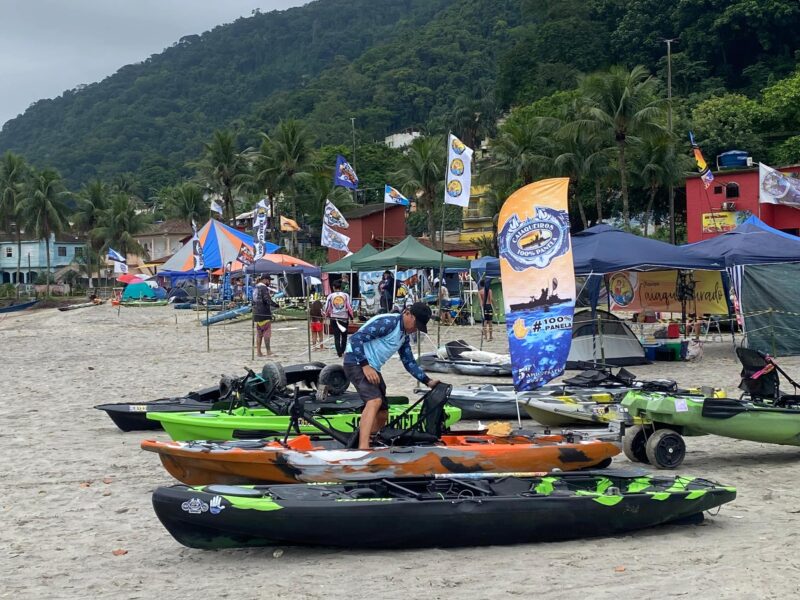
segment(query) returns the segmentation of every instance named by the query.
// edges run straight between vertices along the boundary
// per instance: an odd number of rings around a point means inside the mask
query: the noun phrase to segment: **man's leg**
[[[362,413],[359,428],[359,449],[370,449],[370,437],[378,429],[375,429],[377,422],[378,415],[380,411],[382,400],[381,398],[374,398],[366,402]]]
[[[261,346],[263,337],[263,333],[260,327],[257,327],[256,334],[256,352],[258,356],[263,356],[261,349]]]
[[[269,323],[265,326],[265,330],[263,336],[265,344],[266,354],[268,356],[272,356],[270,341],[271,343],[271,323]]]

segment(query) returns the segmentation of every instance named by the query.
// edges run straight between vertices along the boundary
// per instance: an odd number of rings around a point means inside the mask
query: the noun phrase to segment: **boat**
[[[250,381],[249,386],[240,402],[247,404],[258,404],[247,396],[247,392],[258,392],[268,378],[277,379],[278,391],[283,391],[286,387],[301,384],[308,388],[313,388],[322,380],[331,395],[340,396],[350,383],[342,379],[343,371],[340,365],[327,365],[318,361],[286,366],[275,363],[266,363],[260,374],[249,374],[241,378],[223,377],[218,384],[188,393],[183,396],[163,398],[151,401],[101,404],[93,408],[105,411],[112,420],[122,431],[153,430],[162,428],[160,422],[148,419],[147,414],[156,412],[160,413],[202,411],[231,408],[230,395],[235,387],[245,385]],[[281,394],[284,402],[288,402],[296,392]],[[307,389],[299,391],[306,394],[312,393]]]
[[[421,353],[417,360],[424,371],[428,372],[445,373],[453,373],[471,376],[511,376],[511,369],[510,356],[482,351],[461,340],[446,343],[437,352]]]
[[[61,307],[57,309],[62,312],[97,306],[104,304],[105,300],[100,300],[96,302],[90,302],[74,304]]]
[[[463,434],[442,435],[436,441],[421,445],[375,447],[369,450],[346,449],[338,440],[318,439],[305,435],[290,438],[286,443],[264,440],[216,441],[168,441],[145,440],[140,444],[143,450],[157,453],[167,471],[178,480],[189,485],[216,483],[226,484],[349,481],[369,479],[377,477],[409,477],[447,473],[474,472],[514,472],[549,471],[556,468],[566,471],[609,465],[612,457],[620,452],[618,446],[609,441],[562,435],[526,435],[494,436],[468,432]]]
[[[19,303],[0,307],[0,314],[4,313],[8,313],[20,311],[27,309],[35,305],[38,301],[37,299]]]
[[[213,316],[211,316],[207,319],[201,319],[201,324],[206,326],[236,318],[251,313],[252,307],[249,304],[241,306],[235,308],[219,312]]]
[[[516,475],[474,473],[401,479],[380,476],[362,482],[257,486],[210,485],[191,487],[184,485],[157,488],[151,497],[155,513],[168,532],[182,545],[202,549],[286,545],[380,548],[450,547],[548,542],[580,538],[618,535],[660,525],[698,523],[704,520],[704,513],[736,499],[736,489],[699,478],[650,475],[643,472],[599,472]]]
[[[632,425],[629,419],[624,425],[623,446],[627,457],[633,461],[648,462],[661,468],[676,468],[684,461],[686,447],[683,437],[711,434],[735,439],[782,445],[800,446],[800,404],[777,406],[745,399],[712,398],[701,395],[677,395],[662,393],[631,391],[622,399],[621,406],[626,409],[630,419],[642,419],[643,425]]]
[[[147,307],[166,306],[169,302],[166,300],[123,300],[125,301],[120,301],[116,304],[126,307]]]

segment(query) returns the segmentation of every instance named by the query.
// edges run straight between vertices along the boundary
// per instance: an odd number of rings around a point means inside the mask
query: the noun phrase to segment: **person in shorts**
[[[397,352],[405,369],[416,379],[432,389],[440,382],[426,375],[414,358],[408,336],[418,331],[427,333],[427,324],[432,314],[431,310],[426,304],[419,302],[412,305],[399,314],[380,314],[367,321],[348,341],[343,361],[345,373],[365,403],[359,427],[359,449],[368,449],[370,445],[370,437],[385,424],[388,416],[388,407],[385,382],[380,372],[383,365]]]
[[[310,303],[309,311],[311,335],[311,344],[314,349],[324,349],[323,314],[323,306],[319,298]]]

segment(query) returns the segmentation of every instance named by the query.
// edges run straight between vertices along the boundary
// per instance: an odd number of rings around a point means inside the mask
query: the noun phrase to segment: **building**
[[[33,283],[39,274],[44,273],[47,269],[47,260],[46,245],[44,240],[32,240],[23,233],[21,243],[21,253],[17,244],[16,234],[0,233],[0,283],[17,283],[17,266],[20,261],[20,283]],[[86,240],[69,234],[58,234],[50,237],[50,267],[52,273],[74,262],[80,262],[85,252]]]
[[[405,207],[399,205],[376,203],[358,207],[344,214],[350,227],[342,232],[350,238],[349,249],[355,252],[370,243],[380,250],[381,246],[376,243],[377,238],[384,237],[397,237],[404,238],[406,233],[406,220]],[[345,253],[328,248],[328,262],[333,262],[345,256]]]
[[[386,146],[395,149],[399,149],[407,147],[417,138],[421,137],[421,132],[412,129],[385,137],[384,142]]]
[[[493,222],[496,215],[492,214],[488,214],[485,205],[488,186],[472,186],[470,195],[469,206],[463,209],[462,224],[462,228],[459,237],[459,241],[465,243],[473,243],[485,237],[493,238]]]
[[[193,234],[190,223],[179,220],[169,220],[152,224],[147,230],[133,237],[143,247],[149,260],[157,260],[173,254],[182,246],[185,240]],[[135,264],[135,262],[129,260],[129,264]]]
[[[759,203],[759,169],[755,167],[714,172],[714,180],[707,190],[697,174],[686,179],[686,191],[687,237],[689,243],[702,241],[734,228],[752,214],[774,228],[796,235],[800,234],[800,210],[786,205],[764,204]],[[800,177],[800,165],[793,165],[777,169],[791,176]]]
[[[478,258],[480,253],[479,248],[470,242],[464,242],[459,239],[459,232],[445,232],[444,247],[444,253],[450,256],[472,260]],[[406,236],[387,236],[384,238],[379,237],[375,240],[379,249],[385,246],[385,249],[391,248],[404,240]],[[420,237],[415,239],[421,243],[421,244],[438,252],[442,249],[442,245],[437,241],[434,245],[428,237]]]

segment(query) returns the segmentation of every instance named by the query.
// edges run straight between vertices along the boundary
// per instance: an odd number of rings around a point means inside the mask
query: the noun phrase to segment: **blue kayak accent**
[[[201,324],[205,326],[212,325],[223,321],[230,320],[242,315],[249,314],[251,311],[251,305],[245,305],[229,310],[220,312],[206,319],[201,319]]]

